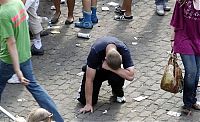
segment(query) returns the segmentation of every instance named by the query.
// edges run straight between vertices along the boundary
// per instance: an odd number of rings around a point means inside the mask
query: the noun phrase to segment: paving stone
[[[145,110],[141,112],[139,116],[142,117],[146,117],[150,116],[152,112],[151,111],[147,111]]]
[[[133,109],[136,110],[137,112],[141,112],[145,109],[147,108],[144,106],[139,106],[141,105],[137,106],[137,107]]]
[[[144,122],[157,122],[159,121],[155,121],[157,120],[152,117],[149,117],[145,119]]]
[[[141,101],[140,105],[145,106],[145,107],[150,105],[150,103],[151,105],[153,101],[151,100],[146,99],[142,101]]]
[[[152,89],[150,90],[156,91],[160,89],[160,84],[155,84],[149,88]]]
[[[172,97],[174,95],[171,93],[167,92],[165,93],[160,97],[162,98],[166,99],[164,98],[168,99]]]
[[[152,104],[146,107],[146,110],[150,111],[154,111],[158,110],[159,106],[153,103]]]
[[[157,99],[155,102],[156,105],[160,105],[159,106],[164,104],[167,100],[168,99]]]
[[[154,91],[148,90],[144,92],[143,95],[148,96],[150,96],[154,94],[156,92]]]
[[[172,117],[170,116],[165,113],[163,114],[156,119],[159,121],[166,121],[170,119]]]
[[[162,109],[158,109],[152,114],[158,117],[159,116],[167,112],[165,111],[167,110]]]

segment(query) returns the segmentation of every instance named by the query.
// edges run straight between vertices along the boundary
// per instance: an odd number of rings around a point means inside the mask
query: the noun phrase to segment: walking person
[[[173,14],[171,21],[171,27],[172,25],[174,29],[173,32],[174,32],[172,38],[172,46],[175,53],[179,53],[181,57],[184,66],[185,72],[184,80],[183,95],[183,100],[184,106],[181,108],[183,108],[183,112],[187,114],[190,114],[192,109],[199,110],[200,110],[200,106],[197,102],[196,93],[197,88],[199,79],[200,63],[200,5],[199,0],[177,0],[175,6]]]
[[[79,111],[82,112],[86,112],[90,111],[93,112],[93,105],[97,104],[98,99],[99,91],[103,81],[108,80],[108,82],[111,86],[113,95],[115,96],[117,102],[122,103],[126,101],[124,94],[123,87],[125,79],[130,81],[133,80],[134,76],[134,67],[133,62],[131,58],[129,50],[125,44],[121,41],[114,37],[104,37],[97,39],[95,43],[92,46],[89,54],[87,60],[87,65],[81,69],[85,72],[82,81],[81,88],[79,93],[80,95],[78,99],[77,100],[84,105],[86,106]],[[122,63],[123,67],[120,67]]]
[[[30,44],[30,39],[28,26],[27,17],[28,16],[24,6],[21,0],[0,0],[0,47],[0,75],[0,99],[1,101],[1,96],[4,89],[6,85],[8,79],[15,73],[19,79],[21,83],[22,84],[23,84],[36,100],[40,107],[44,108],[50,112],[51,113],[53,113],[53,117],[56,122],[64,122],[64,121],[61,116],[57,110],[55,103],[53,101],[46,91],[37,83],[33,71],[31,59]]]

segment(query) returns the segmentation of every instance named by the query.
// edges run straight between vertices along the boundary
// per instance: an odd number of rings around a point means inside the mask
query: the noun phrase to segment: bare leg
[[[61,13],[60,8],[60,0],[53,0],[54,5],[56,9],[55,15],[54,13],[52,20],[51,18],[52,25],[53,24],[57,23]]]
[[[74,8],[75,4],[75,0],[67,0],[68,14],[67,20],[70,22],[72,22],[74,20],[73,15]]]
[[[91,6],[96,7],[97,5],[97,0],[91,0]]]
[[[82,0],[83,8],[83,10],[87,12],[91,12],[91,0]]]
[[[59,15],[61,11],[60,10],[60,0],[53,0],[54,5],[56,9],[56,13],[54,14],[58,16]]]
[[[127,16],[131,16],[132,15],[131,8],[132,4],[132,0],[124,0],[122,6],[122,10],[126,10],[125,15]]]

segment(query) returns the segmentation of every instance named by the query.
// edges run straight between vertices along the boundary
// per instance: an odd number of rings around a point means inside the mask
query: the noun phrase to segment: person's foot
[[[191,115],[192,111],[191,112],[191,108],[184,106],[182,106],[182,108],[181,112],[186,115],[188,116]]]
[[[31,54],[34,55],[43,55],[44,53],[43,47],[42,47],[39,49],[37,49],[34,45],[34,43],[31,47]]]
[[[91,17],[91,20],[93,24],[99,23],[98,22],[98,18],[96,17]],[[84,20],[83,16],[82,18],[79,18],[79,22],[84,21]]]
[[[114,20],[121,21],[128,21],[133,20],[133,16],[120,15],[116,15],[114,18]]]
[[[71,18],[67,18],[65,22],[65,25],[69,25],[73,23],[74,22],[74,18],[73,17]]]
[[[55,13],[52,18],[51,20],[51,24],[56,24],[57,23],[59,18],[61,14],[61,12],[57,13]]]
[[[125,10],[121,10],[121,6],[117,6],[116,8],[115,6],[115,11],[114,12],[118,15],[125,15],[123,14],[127,11]]]
[[[118,97],[114,91],[112,89],[112,94],[114,98],[115,101],[119,103],[125,103],[126,102],[126,98],[124,96],[122,97]]]
[[[75,27],[88,29],[92,29],[93,28],[93,24],[92,21],[90,22],[85,21],[87,22],[83,21],[80,21],[82,22],[77,22],[75,23]]]
[[[40,35],[41,37],[49,35],[50,32],[47,28],[46,30],[42,30],[40,33]]]
[[[60,4],[64,4],[65,2],[65,0],[61,0],[60,3]]]
[[[97,16],[92,14],[91,17],[92,24],[93,23],[98,23],[98,19]]]
[[[165,14],[163,5],[156,5],[156,13],[160,16],[164,16],[164,14]]]
[[[169,7],[167,2],[166,4],[165,2],[164,7],[164,11],[170,11],[171,9],[170,5]]]
[[[196,102],[196,103],[192,105],[192,108],[196,110],[200,110],[200,106],[199,102]]]
[[[124,96],[122,97],[118,97],[116,98],[116,102],[121,103],[125,103],[126,102],[126,98]]]

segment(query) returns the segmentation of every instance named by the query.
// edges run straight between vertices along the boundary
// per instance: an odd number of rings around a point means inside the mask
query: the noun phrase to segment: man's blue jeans
[[[197,102],[196,93],[197,88],[199,79],[200,60],[200,56],[191,55],[187,55],[181,54],[182,61],[184,66],[185,72],[184,81],[183,98],[184,106],[189,108],[193,107],[191,106]]]
[[[36,81],[35,77],[33,73],[32,64],[31,60],[30,59],[25,62],[20,64],[20,68],[25,78],[29,80],[30,81],[28,86],[25,86],[35,99],[39,105],[41,107],[47,110],[52,113],[53,113],[53,117],[56,122],[64,122],[63,118],[61,116],[58,112],[55,104],[48,94]],[[0,62],[0,97],[6,85],[7,81],[14,73],[13,65],[11,64],[7,64],[1,61]]]
[[[155,4],[158,5],[163,5],[167,2],[169,1],[167,0],[155,0]]]

